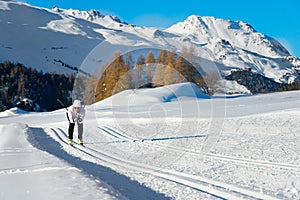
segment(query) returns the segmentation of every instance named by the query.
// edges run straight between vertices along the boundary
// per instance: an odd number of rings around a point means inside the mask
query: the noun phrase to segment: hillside
[[[16,62],[48,72],[64,73],[85,72],[92,74],[102,66],[110,61],[116,51],[123,53],[130,51],[135,51],[135,59],[142,53],[147,54],[150,49],[174,49],[178,52],[184,48],[194,44],[197,57],[196,62],[200,63],[202,70],[207,71],[213,64],[224,76],[234,69],[250,68],[255,72],[281,83],[292,82],[300,78],[297,72],[300,65],[298,59],[290,54],[279,42],[272,38],[256,31],[251,25],[241,21],[233,21],[211,17],[203,17],[192,15],[185,20],[164,30],[152,28],[135,26],[121,20],[115,16],[106,16],[96,11],[82,11],[55,7],[51,10],[37,7],[22,3],[0,1],[0,26],[1,30],[0,37],[0,59]]]
[[[177,84],[165,87],[122,92],[108,99],[86,107],[86,117],[84,121],[84,138],[85,148],[75,143],[73,148],[67,144],[68,124],[64,108],[53,112],[35,113],[25,112],[18,109],[12,109],[0,113],[0,164],[0,199],[22,199],[26,200],[55,199],[61,200],[68,199],[84,200],[99,199],[205,199],[300,199],[300,181],[299,168],[300,164],[299,151],[300,96],[298,91],[230,98],[208,98],[190,84]]]

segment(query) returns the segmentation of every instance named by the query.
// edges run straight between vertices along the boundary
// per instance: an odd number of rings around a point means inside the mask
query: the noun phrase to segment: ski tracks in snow
[[[75,143],[74,148],[78,150],[82,153],[101,163],[105,163],[105,165],[113,169],[117,168],[122,170],[126,169],[136,171],[143,173],[151,174],[152,176],[156,177],[179,184],[211,195],[214,197],[222,199],[275,199],[277,198],[268,195],[232,185],[225,183],[217,181],[204,177],[197,175],[193,175],[168,169],[161,168],[153,166],[147,165],[124,159],[120,157],[111,154],[98,148],[86,146],[86,148],[76,144]],[[135,142],[139,141],[149,145],[153,145],[154,143],[147,140],[143,140],[131,137],[126,134],[111,127],[107,126],[104,126],[99,128],[112,137],[125,142]],[[59,139],[65,145],[67,145],[66,140],[66,133],[61,129],[52,129],[51,130]],[[182,151],[182,149],[168,146],[167,148],[174,151]],[[218,159],[226,159],[225,157],[221,157]],[[235,160],[232,158],[227,158],[230,160]],[[205,155],[208,156],[213,156],[211,155]]]
[[[250,159],[237,157],[218,154],[210,153],[204,153],[200,151],[193,151],[189,149],[180,147],[178,146],[173,146],[156,143],[149,143],[149,142],[161,140],[165,139],[166,140],[175,139],[190,138],[195,137],[193,138],[202,137],[206,137],[206,135],[187,136],[175,137],[164,138],[160,139],[161,138],[141,139],[132,137],[121,131],[109,126],[101,126],[100,129],[119,139],[120,139],[124,142],[144,142],[146,146],[147,145],[153,145],[166,148],[170,150],[180,152],[184,152],[191,155],[198,156],[207,157],[213,159],[221,160],[230,162],[234,162],[239,164],[250,165],[269,167],[281,169],[293,170],[299,172],[300,172],[300,167],[299,165],[283,163],[275,162],[271,162],[267,161]],[[117,136],[122,136],[120,137]]]
[[[109,126],[102,126],[98,128],[100,129],[106,133],[118,139],[121,139],[121,141],[126,142],[138,142],[155,141],[172,140],[180,139],[197,138],[202,138],[207,136],[206,134],[196,135],[185,136],[171,137],[150,138],[137,138],[129,136],[127,134],[113,128]]]
[[[47,152],[61,159],[75,168],[81,171],[81,173],[95,180],[99,185],[99,187],[103,187],[108,188],[108,193],[112,195],[117,199],[130,199],[137,200],[145,198],[148,199],[169,199],[165,195],[152,190],[133,180],[131,178],[121,174],[111,169],[114,165],[103,165],[107,162],[110,164],[109,160],[102,156],[96,155],[95,153],[80,145],[76,144],[75,143],[73,147],[67,144],[67,133],[60,128],[56,128],[36,129],[34,127],[29,135],[30,140],[35,147],[42,150]]]

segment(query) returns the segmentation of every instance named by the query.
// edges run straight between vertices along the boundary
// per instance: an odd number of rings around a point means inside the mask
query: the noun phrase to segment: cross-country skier
[[[77,123],[78,129],[78,144],[83,145],[83,139],[82,141],[83,131],[83,122],[85,115],[85,108],[81,105],[81,101],[79,100],[74,100],[73,105],[71,105],[68,109],[67,115],[69,122],[69,127],[68,131],[69,137],[68,144],[70,144],[71,145],[73,141],[73,135],[75,124],[76,123]]]

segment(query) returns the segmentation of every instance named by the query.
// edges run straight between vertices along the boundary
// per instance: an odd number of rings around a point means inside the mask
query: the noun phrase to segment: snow
[[[64,109],[51,112],[37,113],[22,112],[16,109],[3,112],[0,116],[0,164],[0,199],[151,199],[243,199],[299,199],[300,185],[300,145],[299,137],[300,129],[300,95],[299,91],[277,93],[229,98],[220,96],[208,98],[190,84],[186,83],[151,89],[130,90],[119,93],[110,98],[92,105],[86,106],[87,114],[84,124],[84,136],[85,148],[75,144],[73,148],[67,145],[67,122]],[[212,130],[220,130],[217,134]]]
[[[25,124],[14,123],[7,125],[1,125],[1,136],[3,137],[0,144],[1,148],[1,170],[0,174],[1,178],[0,185],[1,190],[0,195],[0,199],[41,199],[45,198],[64,199],[90,199],[91,195],[88,190],[92,190],[93,198],[104,199],[114,199],[113,197],[118,195],[108,191],[109,187],[103,182],[98,180],[97,177],[92,178],[79,168],[74,166],[68,162],[67,158],[73,159],[74,163],[76,159],[70,155],[65,157],[65,160],[60,159],[53,154],[52,155],[33,146],[28,140],[26,131],[41,131],[43,134],[43,129],[29,129]],[[47,148],[47,145],[52,145],[51,149],[63,155],[59,150],[59,146],[52,144],[52,140],[45,137],[42,142],[45,142],[43,148]]]
[[[291,64],[290,62],[285,62],[283,58],[289,56],[289,52],[277,41],[261,33],[257,32],[247,23],[239,21],[233,21],[211,17],[203,17],[192,15],[182,22],[176,24],[165,30],[167,32],[180,34],[184,37],[189,38],[189,41],[195,44],[201,44],[206,47],[208,51],[211,51],[214,56],[214,62],[218,63],[219,67],[221,71],[231,71],[225,68],[231,67],[232,69],[235,67],[242,69],[246,67],[250,68],[257,72],[278,82],[282,82],[282,77],[289,71],[288,69]],[[282,59],[282,62],[277,62]]]
[[[85,147],[67,145],[67,122],[64,109],[41,113],[26,112],[15,108],[0,113],[0,199],[170,199],[299,199],[300,187],[300,143],[299,139],[300,127],[300,91],[248,96],[249,90],[233,81],[219,80],[215,96],[209,97],[192,84],[188,83],[171,85],[159,88],[127,90],[95,104],[86,106],[87,114],[84,124],[84,137]],[[195,45],[200,58],[199,62],[204,71],[215,67],[222,74],[247,67],[279,82],[294,80],[293,68],[299,67],[299,60],[288,53],[282,45],[265,35],[257,32],[248,23],[207,17],[191,16],[163,31],[153,28],[131,26],[112,16],[105,16],[93,11],[66,10],[58,8],[51,10],[9,1],[0,1],[0,30],[8,30],[0,32],[0,60],[16,61],[47,72],[72,73],[71,69],[63,68],[59,60],[73,67],[77,67],[87,72],[92,73],[99,71],[99,67],[109,62],[117,50],[123,54],[131,51],[136,59],[142,53],[147,54],[149,50],[172,49],[181,49],[185,46]],[[287,79],[282,78],[288,73]]]
[[[10,10],[9,5],[8,7],[8,2],[4,1],[1,1],[0,4],[0,9],[3,10]]]
[[[182,99],[191,98],[199,98],[206,99],[211,98],[199,89],[199,87],[194,84],[190,83],[183,83],[181,84],[175,84],[163,87],[154,88],[148,89],[140,89],[128,90],[121,93],[115,95],[102,101],[101,104],[105,103],[109,104],[126,105],[132,105],[134,106],[139,105],[152,104],[164,102],[170,102],[174,100],[177,101]]]
[[[238,47],[245,50],[254,51],[259,54],[268,56],[273,57],[281,56],[285,56],[289,55],[288,51],[281,46],[278,52],[273,52],[271,48],[273,46],[281,45],[273,40],[269,40],[266,36],[261,33],[256,32],[250,25],[244,22],[238,21],[233,21],[206,16],[205,17],[194,15],[190,16],[184,21],[176,24],[167,29],[167,31],[185,34],[189,34],[194,35],[198,37],[199,42],[204,43],[206,42],[213,43],[215,42],[209,40],[219,40],[219,38],[230,42],[234,46]],[[234,35],[236,37],[231,37]]]
[[[68,34],[81,35],[85,36],[86,34],[86,33],[82,31],[79,27],[80,26],[73,21],[75,20],[65,18],[61,20],[54,20],[48,23],[47,26],[48,27],[39,27],[42,29],[49,29],[55,31],[64,33]]]
[[[24,111],[18,108],[11,108],[11,109],[3,111],[4,112],[0,112],[0,117],[5,117],[17,115],[22,114],[29,113],[26,111]]]
[[[216,91],[215,95],[230,94],[251,94],[251,92],[245,87],[241,85],[240,85],[235,81],[233,81],[221,79],[221,80],[218,81],[216,85]]]
[[[35,7],[24,3],[9,1],[0,1],[0,29],[5,31],[0,33],[0,60],[7,60],[20,63],[43,71],[69,74],[75,72],[63,65],[86,69],[93,67],[106,65],[113,56],[116,50],[126,53],[138,49],[144,49],[143,53],[148,54],[148,48],[180,51],[185,47],[194,46],[201,59],[207,59],[216,65],[221,74],[225,74],[233,69],[239,69],[250,68],[254,71],[270,78],[278,82],[290,82],[296,79],[297,75],[294,69],[299,66],[299,59],[286,59],[291,57],[288,51],[278,42],[268,36],[258,32],[250,25],[241,21],[233,21],[211,17],[190,16],[185,20],[176,24],[165,30],[136,26],[123,22],[115,16],[106,16],[94,10],[88,11],[56,8],[48,9]],[[81,65],[85,60],[89,60],[88,65]],[[97,49],[96,55],[90,56]],[[22,37],[18,36],[22,29]],[[96,70],[87,72],[93,74]]]

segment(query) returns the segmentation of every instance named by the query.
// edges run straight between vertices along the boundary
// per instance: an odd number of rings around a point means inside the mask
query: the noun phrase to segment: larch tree
[[[147,59],[147,78],[146,78],[148,83],[152,83],[153,69],[155,69],[156,63],[154,55],[152,51],[151,50],[148,54]]]
[[[141,54],[138,59],[135,67],[135,70],[137,74],[137,88],[141,87],[143,84],[143,67],[145,66],[146,62],[145,56],[142,54]]]

